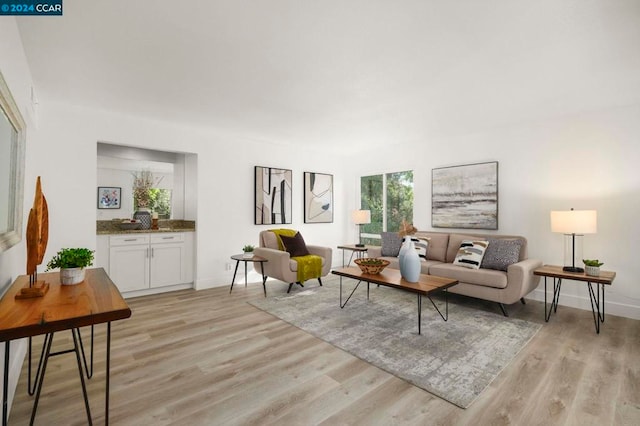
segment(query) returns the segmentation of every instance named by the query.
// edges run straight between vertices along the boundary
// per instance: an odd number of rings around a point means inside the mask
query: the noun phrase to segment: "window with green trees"
[[[371,223],[362,226],[363,243],[380,245],[380,233],[384,231],[398,231],[403,219],[411,223],[413,222],[413,171],[404,171],[391,173],[361,177],[360,189],[361,193],[361,209],[371,210]]]

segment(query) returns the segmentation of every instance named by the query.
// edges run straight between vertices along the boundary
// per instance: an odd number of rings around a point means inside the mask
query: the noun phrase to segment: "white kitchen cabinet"
[[[150,260],[150,287],[161,287],[176,284],[183,283],[185,278],[184,268],[185,266],[185,252],[184,235],[181,233],[163,234],[151,235],[151,242],[150,247],[151,251]]]
[[[153,290],[164,289],[168,287],[189,284],[193,282],[194,261],[193,256],[193,233],[178,233],[131,234],[113,235],[109,236],[108,262],[105,261],[105,256],[99,256],[103,264],[108,263],[108,272],[111,278],[121,292],[145,292],[140,294],[158,292]]]

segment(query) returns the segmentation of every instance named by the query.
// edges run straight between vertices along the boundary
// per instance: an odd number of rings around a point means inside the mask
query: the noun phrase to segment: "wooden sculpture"
[[[27,274],[29,274],[29,286],[24,288],[16,296],[16,298],[26,298],[43,296],[49,290],[49,284],[43,281],[38,281],[37,276],[37,266],[41,264],[43,260],[48,240],[48,208],[45,196],[42,192],[41,181],[39,175],[36,184],[35,196],[33,206],[30,211],[26,231],[27,257]]]

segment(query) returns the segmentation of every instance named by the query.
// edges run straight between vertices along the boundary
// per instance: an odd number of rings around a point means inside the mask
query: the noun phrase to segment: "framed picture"
[[[292,171],[287,169],[283,169],[267,167],[255,166],[255,207],[254,222],[256,225],[269,224],[292,224]]]
[[[498,162],[487,162],[474,164],[432,169],[432,227],[439,228],[487,229],[498,230]]]
[[[304,172],[304,223],[333,223],[333,176],[329,174],[325,174],[312,172]]]
[[[121,187],[98,187],[98,209],[121,209]]]

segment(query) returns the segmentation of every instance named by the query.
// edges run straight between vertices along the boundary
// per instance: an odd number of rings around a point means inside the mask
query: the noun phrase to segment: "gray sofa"
[[[524,297],[538,286],[540,277],[533,275],[533,270],[541,266],[543,261],[527,258],[527,241],[524,237],[518,236],[487,234],[431,232],[419,232],[411,237],[428,239],[428,246],[425,258],[421,258],[421,273],[450,278],[458,280],[459,284],[449,289],[450,292],[499,303],[503,313],[507,315],[504,304],[512,304],[521,300],[524,304]],[[514,252],[513,257],[517,256],[517,261],[508,265],[504,265],[504,270],[482,268],[478,269],[471,269],[453,264],[457,253],[463,240],[488,240],[491,248],[491,241],[502,240],[508,240],[504,243],[494,243],[496,249],[507,244],[520,246],[519,254]],[[388,259],[391,263],[388,267],[399,269],[398,257],[382,256],[382,247],[369,247],[367,256]]]

